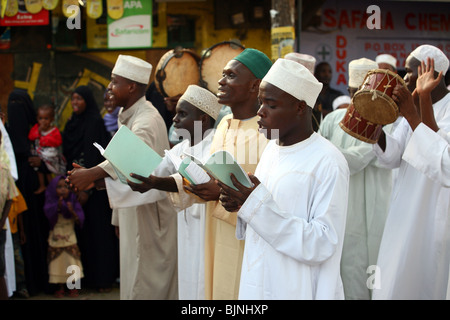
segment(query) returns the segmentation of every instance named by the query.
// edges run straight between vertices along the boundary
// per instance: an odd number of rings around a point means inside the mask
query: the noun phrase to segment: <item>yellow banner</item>
[[[282,57],[286,54],[294,51],[295,29],[292,25],[283,27],[272,28],[271,33],[272,60],[274,61],[281,57]]]

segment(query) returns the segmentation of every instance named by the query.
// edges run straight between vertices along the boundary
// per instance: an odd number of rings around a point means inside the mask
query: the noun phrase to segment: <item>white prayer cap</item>
[[[378,65],[375,61],[365,58],[361,58],[353,60],[349,63],[349,87],[358,88],[361,86],[368,71],[375,69],[378,69]]]
[[[217,120],[220,111],[222,106],[218,102],[217,96],[208,90],[197,85],[189,85],[184,93],[179,100],[184,100],[188,102],[209,115],[214,119]]]
[[[313,108],[316,102],[318,96],[323,86],[305,66],[295,61],[282,58],[278,58],[275,62],[266,75],[262,80],[271,84],[286,92],[299,100],[304,100],[309,107]]]
[[[303,54],[295,52],[290,52],[284,56],[285,59],[292,60],[297,62],[305,66],[310,72],[314,74],[314,70],[316,61],[315,57],[312,56],[307,54]]]
[[[149,63],[139,58],[133,56],[120,54],[117,59],[114,67],[112,73],[136,82],[148,85],[153,66]]]
[[[342,95],[334,99],[332,104],[333,110],[335,110],[340,106],[343,104],[349,104],[351,103],[351,99],[350,96],[346,95]]]
[[[440,72],[442,71],[444,75],[448,71],[449,65],[449,60],[445,54],[438,48],[434,46],[425,44],[418,47],[413,51],[409,54],[417,59],[417,60],[426,62],[428,57],[434,59],[435,71]]]
[[[377,56],[375,62],[376,60],[377,64],[384,63],[391,65],[394,68],[396,68],[397,60],[396,58],[389,54],[381,54]]]

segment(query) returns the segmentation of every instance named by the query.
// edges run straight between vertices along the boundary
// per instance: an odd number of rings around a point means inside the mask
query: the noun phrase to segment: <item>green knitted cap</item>
[[[247,48],[238,55],[233,59],[240,62],[246,66],[258,79],[262,79],[270,69],[272,65],[272,61],[262,52],[258,50],[250,48]]]

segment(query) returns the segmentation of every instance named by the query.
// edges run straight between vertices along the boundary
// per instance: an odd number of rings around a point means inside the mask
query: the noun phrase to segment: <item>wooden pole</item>
[[[295,0],[272,0],[271,15],[271,30],[272,52],[272,60],[274,61],[288,53],[294,51],[295,31]]]

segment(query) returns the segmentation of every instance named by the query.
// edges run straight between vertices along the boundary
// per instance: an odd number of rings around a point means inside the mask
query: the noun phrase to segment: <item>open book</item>
[[[100,152],[110,163],[113,167],[118,177],[122,183],[127,184],[127,179],[136,183],[141,183],[141,181],[134,178],[130,177],[130,173],[134,173],[143,176],[148,177],[162,161],[162,157],[149,146],[140,138],[124,125],[122,125],[115,134],[105,149],[97,143],[95,141],[94,145]]]
[[[211,176],[232,188],[238,190],[231,181],[230,174],[233,173],[239,182],[243,185],[250,188],[253,184],[247,174],[234,158],[231,153],[223,150],[215,152],[204,162],[190,154],[185,152],[186,158],[181,161],[179,173],[189,180],[197,177],[197,174],[205,174],[201,169],[209,173]],[[187,171],[187,176],[183,175],[186,173]]]
[[[171,160],[174,165],[176,170],[187,180],[193,185],[205,183],[210,180],[210,176],[198,165],[188,157],[183,159],[173,154],[172,154],[170,150],[165,150],[165,156]]]

